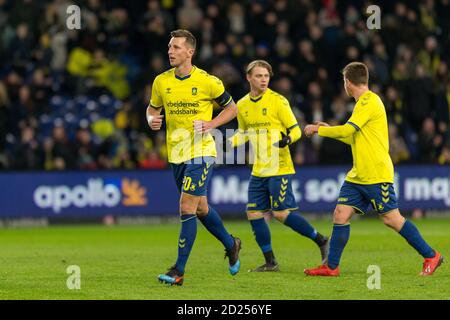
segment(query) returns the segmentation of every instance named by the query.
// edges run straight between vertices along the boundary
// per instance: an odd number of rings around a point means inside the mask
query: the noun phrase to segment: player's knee
[[[345,224],[349,223],[350,219],[350,215],[344,209],[340,207],[336,207],[336,208],[333,214],[333,222],[336,224]]]
[[[188,204],[180,204],[180,214],[187,214],[191,213],[191,215],[194,211],[192,207]]]
[[[284,210],[286,211],[274,211],[273,214],[276,219],[282,223],[284,223],[284,222],[289,214],[290,213],[289,210]]]
[[[187,198],[182,197],[182,198],[180,201],[180,214],[188,214],[197,213],[198,202],[197,204],[193,199]]]
[[[388,217],[382,217],[382,222],[383,220],[384,225],[393,229],[397,229],[396,227],[398,223],[394,220]]]
[[[203,202],[201,201],[198,206],[196,212],[197,216],[201,217],[206,216],[209,212],[209,207],[207,202]]]
[[[247,212],[247,219],[250,220],[256,220],[264,217],[264,214],[261,212]]]

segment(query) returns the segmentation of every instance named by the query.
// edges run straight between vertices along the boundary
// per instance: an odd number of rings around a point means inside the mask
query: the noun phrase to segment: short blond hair
[[[266,61],[264,60],[255,60],[251,62],[247,65],[246,72],[247,74],[251,74],[252,70],[256,67],[262,67],[268,70],[270,76],[273,76],[272,66]]]

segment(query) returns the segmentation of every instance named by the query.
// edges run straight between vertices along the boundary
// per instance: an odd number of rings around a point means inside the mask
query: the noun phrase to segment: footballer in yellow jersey
[[[297,141],[301,135],[301,131],[289,103],[286,98],[268,88],[259,97],[252,97],[249,93],[238,101],[238,124],[240,132],[246,132],[246,135],[252,146],[254,155],[254,162],[252,171],[252,175],[258,177],[267,177],[281,175],[293,175],[295,172],[289,148],[280,148],[274,145],[281,137],[286,136],[290,138],[290,143]],[[234,138],[232,143],[237,144],[237,138]],[[287,136],[287,131],[291,132]]]
[[[327,256],[328,244],[328,238],[317,232],[301,215],[291,212],[298,209],[292,188],[292,177],[295,172],[289,149],[289,145],[301,138],[301,131],[287,99],[268,88],[269,81],[272,74],[272,66],[264,60],[255,60],[249,64],[246,71],[247,79],[250,84],[250,93],[238,101],[238,133],[231,138],[232,145],[238,145],[246,140],[250,142],[254,155],[253,169],[248,188],[247,216],[250,222],[257,242],[265,258],[265,264],[251,270],[255,272],[278,271],[279,267],[272,250],[270,231],[264,217],[264,213],[271,211],[275,218],[298,233],[313,240],[320,248],[322,260]]]
[[[356,130],[348,142],[350,144],[354,161],[352,169],[348,173],[345,180],[349,182],[360,184],[394,183],[394,170],[392,161],[389,154],[388,126],[385,108],[379,96],[370,90],[366,90],[359,98],[356,104],[351,117],[346,123],[350,125]],[[325,137],[332,136],[335,129],[324,127],[319,129],[319,135]],[[345,136],[346,131],[341,131],[338,135],[344,133]]]
[[[323,137],[334,138],[350,145],[352,149],[353,161],[353,167],[348,173],[339,195],[338,202],[334,214],[334,224],[327,263],[312,269],[306,269],[305,274],[313,276],[336,276],[340,275],[339,264],[342,253],[349,238],[350,230],[350,219],[356,213],[365,213],[370,206],[379,213],[384,224],[398,232],[424,259],[421,275],[432,275],[436,269],[444,261],[442,255],[430,247],[425,241],[414,224],[403,217],[399,211],[393,184],[394,176],[393,164],[389,155],[388,126],[385,108],[379,96],[368,89],[369,72],[366,65],[359,62],[349,63],[343,70],[344,86],[347,94],[355,99],[356,103],[352,115],[345,125],[337,126],[330,126],[323,122],[305,126],[305,135],[309,137],[315,134]]]
[[[150,104],[153,108],[165,108],[168,159],[170,163],[179,164],[195,158],[206,157],[216,157],[216,152],[215,143],[212,136],[208,132],[203,135],[195,133],[193,123],[196,120],[210,121],[212,117],[214,101],[224,108],[233,101],[232,97],[226,92],[221,80],[201,69],[193,66],[189,74],[182,77],[175,74],[175,67],[157,76],[153,82],[151,99]]]
[[[175,263],[167,273],[158,275],[159,282],[175,285],[183,285],[185,267],[196,237],[197,229],[197,217],[209,231],[224,245],[226,254],[229,259],[229,272],[233,275],[237,274],[240,268],[239,253],[241,245],[240,239],[232,236],[225,228],[218,213],[208,205],[206,194],[213,168],[214,159],[216,153],[214,140],[208,132],[228,122],[237,116],[237,108],[232,98],[226,91],[222,83],[219,79],[192,65],[192,60],[196,47],[196,39],[188,30],[176,30],[171,33],[171,37],[168,47],[169,62],[173,68],[157,76],[154,81],[152,87],[151,101],[147,109],[147,120],[151,130],[160,130],[163,122],[163,117],[160,113],[163,108],[165,109],[167,136],[168,157],[173,171],[177,187],[181,194],[180,201],[181,228],[178,246],[178,257]],[[214,101],[223,107],[223,111],[212,120],[213,105]]]

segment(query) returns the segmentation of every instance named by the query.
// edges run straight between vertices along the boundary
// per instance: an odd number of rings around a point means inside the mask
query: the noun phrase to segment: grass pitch
[[[285,300],[298,299],[450,299],[449,263],[444,263],[432,277],[420,277],[422,258],[397,234],[375,219],[363,219],[352,222],[350,239],[341,262],[341,276],[337,278],[324,278],[306,277],[303,273],[303,268],[317,266],[320,261],[319,251],[314,243],[275,221],[270,223],[273,247],[281,269],[279,273],[248,273],[247,270],[263,263],[263,258],[251,232],[250,224],[246,221],[224,222],[229,231],[242,239],[241,272],[235,276],[230,276],[222,245],[199,223],[197,239],[187,265],[184,285],[180,287],[163,285],[155,278],[175,262],[179,229],[179,224],[135,226],[68,226],[37,229],[0,229],[0,299],[214,299],[226,300],[235,299],[281,299]],[[449,262],[450,256],[450,220],[423,220],[415,222],[427,241],[441,252]],[[66,272],[69,265],[78,265],[81,271],[81,290],[68,290],[66,283],[69,276]],[[367,285],[369,265],[378,265],[381,271],[381,289],[368,290]],[[313,225],[322,233],[329,235],[332,228],[331,221],[313,221]]]

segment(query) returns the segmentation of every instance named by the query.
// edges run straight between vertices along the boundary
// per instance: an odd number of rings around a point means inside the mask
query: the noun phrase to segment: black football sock
[[[326,240],[326,238],[321,234],[317,232],[317,234],[315,238],[314,237],[314,241],[319,247],[325,244]]]
[[[264,256],[267,264],[270,264],[275,265],[277,263],[273,252],[274,251],[270,250],[272,251],[264,252]]]

